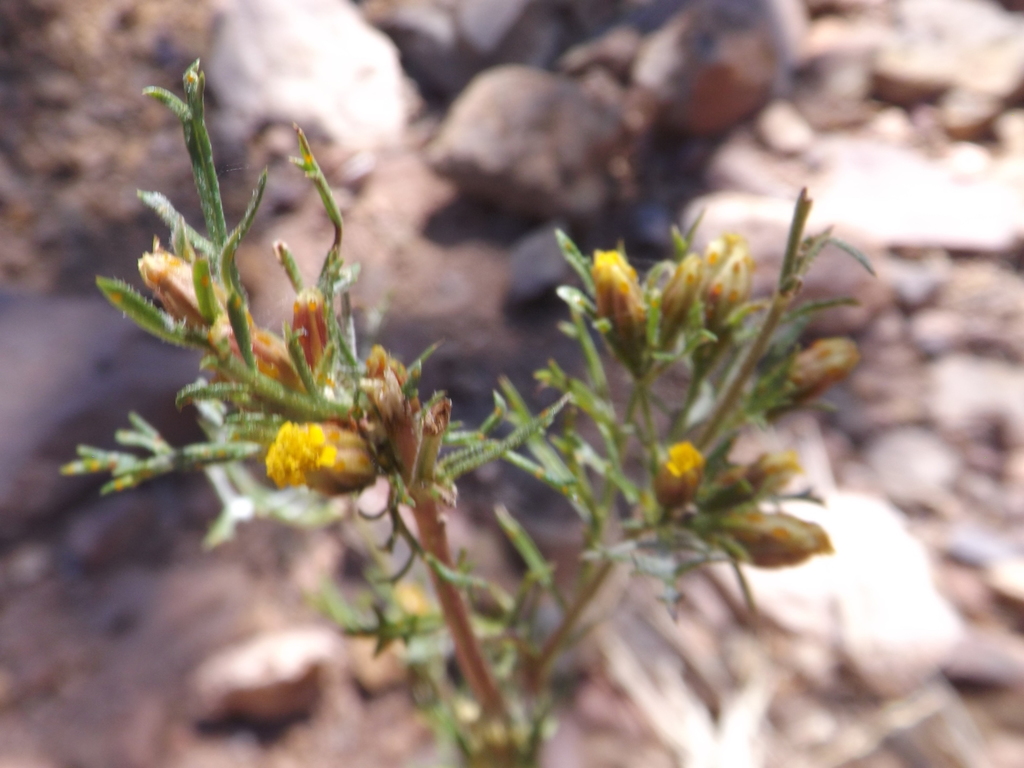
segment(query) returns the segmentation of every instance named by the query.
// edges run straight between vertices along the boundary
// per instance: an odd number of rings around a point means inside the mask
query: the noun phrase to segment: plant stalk
[[[486,715],[501,719],[505,714],[504,700],[472,626],[467,605],[457,588],[430,568],[432,583],[441,606],[443,615],[452,637],[459,668]],[[456,566],[452,557],[446,530],[445,515],[427,488],[422,487],[410,490],[416,505],[412,509],[417,525],[421,546],[445,566],[454,570]]]

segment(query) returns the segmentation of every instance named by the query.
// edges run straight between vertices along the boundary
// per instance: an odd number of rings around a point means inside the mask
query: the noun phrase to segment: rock
[[[17,297],[0,293],[0,412],[0,540],[15,536],[30,524],[61,511],[93,489],[103,477],[59,477],[59,466],[74,459],[77,444],[110,445],[114,430],[126,426],[128,410],[138,411],[173,440],[197,436],[191,418],[180,416],[173,405],[176,390],[196,377],[198,354],[173,348],[149,337],[101,299],[48,298],[26,295]]]
[[[866,53],[858,50],[850,51],[843,50],[813,58],[798,74],[793,100],[803,116],[816,131],[829,131],[857,126],[869,120],[872,116],[869,99],[871,87],[870,56]]]
[[[662,27],[647,37],[635,62],[632,77],[634,85],[650,94],[656,104],[658,121],[670,130],[697,135],[712,135],[724,131],[765,104],[778,78],[783,56],[770,13],[758,0],[732,0],[728,2],[697,0]]]
[[[953,354],[935,361],[928,367],[929,389],[926,400],[928,411],[940,430],[951,435],[975,436],[990,434],[993,428],[997,429],[1011,447],[1024,446],[1024,370],[1003,361],[962,354]]]
[[[594,67],[600,67],[608,71],[621,81],[626,82],[642,43],[641,33],[633,27],[623,25],[614,27],[600,37],[580,44],[568,50],[558,61],[558,69],[566,74],[577,76]]]
[[[1015,97],[1024,85],[1024,21],[986,0],[903,0],[896,5],[896,33],[879,52],[874,67],[876,91],[883,99],[899,104],[908,104],[932,98],[953,88],[984,95],[1003,103]]]
[[[744,569],[761,614],[790,631],[831,646],[843,654],[860,677],[879,695],[900,696],[914,690],[937,670],[963,636],[962,624],[950,604],[935,590],[924,547],[907,532],[901,512],[879,498],[849,493],[838,493],[827,497],[825,509],[808,503],[785,503],[785,511],[815,522],[827,529],[835,550],[835,555],[815,558],[800,567],[776,570]]]
[[[924,354],[930,357],[934,357],[949,353],[959,347],[963,339],[962,319],[956,313],[941,309],[925,309],[914,314],[910,320],[910,333],[915,346]]]
[[[978,139],[985,134],[1002,111],[1004,106],[1003,100],[991,94],[962,88],[954,88],[946,93],[939,102],[939,119],[949,136],[956,140],[967,141]]]
[[[948,168],[917,151],[868,140],[838,138],[820,142],[822,172],[815,189],[814,223],[837,225],[839,234],[855,231],[868,241],[887,246],[929,247],[994,252],[1008,249],[1016,242],[1021,205],[1016,193],[1009,186],[992,181],[963,182],[953,177]]]
[[[998,532],[969,523],[961,523],[953,526],[949,532],[945,547],[946,556],[958,562],[977,568],[986,568],[1000,561],[1010,559],[1017,555],[1023,554],[1020,549]]]
[[[1007,632],[990,629],[971,628],[954,648],[943,665],[943,671],[950,681],[958,685],[1009,688],[1024,688],[1024,640]]]
[[[993,131],[998,141],[1001,152],[1007,156],[1024,156],[1024,109],[1011,109],[1001,114],[993,123]]]
[[[423,87],[445,97],[453,97],[482,69],[504,63],[518,63],[547,68],[560,52],[565,34],[562,10],[557,3],[539,0],[385,0],[363,5],[367,19],[390,36],[400,50],[404,67]]]
[[[398,52],[387,37],[367,24],[350,0],[233,0],[223,11],[206,70],[223,111],[224,127],[232,134],[246,136],[267,122],[280,121],[315,127],[340,144],[353,150],[391,145],[401,137],[405,124],[407,107]]]
[[[371,695],[376,695],[401,684],[407,680],[406,668],[401,653],[395,643],[377,653],[376,641],[371,638],[351,638],[347,643],[349,660],[353,676],[362,688]]]
[[[865,450],[866,461],[877,474],[886,493],[897,504],[918,504],[943,507],[948,503],[949,495],[961,468],[960,456],[932,432],[918,427],[903,427],[885,432],[870,443]]]
[[[192,682],[197,718],[208,723],[237,718],[257,724],[273,723],[309,714],[320,695],[326,667],[336,660],[341,648],[340,637],[332,630],[317,625],[265,633],[223,650],[203,662],[194,674]]]
[[[771,291],[777,278],[793,213],[793,200],[731,192],[717,192],[691,201],[681,217],[681,229],[686,232],[699,215],[703,216],[694,243],[696,248],[703,249],[708,241],[724,232],[737,232],[747,238],[757,266],[755,277],[755,292],[762,295]],[[848,255],[833,248],[827,248],[812,267],[805,280],[802,296],[807,302],[850,295],[858,301],[858,306],[833,308],[814,319],[815,331],[826,334],[851,333],[861,329],[885,307],[891,304],[891,292],[885,281],[874,278]],[[812,221],[808,232],[817,233],[824,227],[822,222]],[[884,276],[884,263],[876,258],[875,270]]]
[[[570,269],[556,241],[555,234],[556,229],[566,229],[563,222],[554,222],[534,230],[524,236],[512,247],[510,255],[510,282],[507,295],[508,301],[513,304],[528,303],[544,296],[568,278]]]
[[[952,267],[949,255],[940,249],[930,253],[926,258],[918,260],[892,259],[887,263],[886,276],[900,304],[908,309],[916,310],[932,301],[949,280],[952,274]]]
[[[477,51],[484,54],[492,54],[533,0],[461,0],[458,6],[457,13],[458,26],[462,37]]]
[[[975,260],[954,263],[951,277],[940,293],[936,303],[939,311],[951,313],[957,317],[955,340],[958,346],[1019,362],[1024,361],[1024,280],[1020,276],[997,263]]]
[[[438,136],[429,149],[429,160],[439,172],[451,178],[462,190],[514,211],[543,218],[562,215],[578,219],[592,216],[602,207],[610,192],[605,166],[617,147],[623,127],[619,111],[588,99],[580,87],[567,78],[522,66],[508,65],[488,70],[475,78],[452,106]]]
[[[377,13],[378,7],[372,6],[367,9],[367,19],[391,37],[401,53],[402,64],[412,77],[425,88],[446,95],[455,94],[465,86],[480,67],[479,56],[460,44],[456,22],[450,9],[434,3],[410,2],[406,3],[389,3]]]
[[[778,100],[768,105],[759,115],[756,125],[759,136],[766,146],[776,152],[786,155],[801,154],[810,148],[815,138],[814,133],[809,124],[790,102]]]
[[[1024,557],[1015,557],[1015,558],[999,560],[987,568],[985,574],[986,582],[995,593],[1006,600],[1024,609]]]

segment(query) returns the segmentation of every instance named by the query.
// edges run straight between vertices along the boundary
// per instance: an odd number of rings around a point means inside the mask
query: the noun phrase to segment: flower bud
[[[673,345],[679,333],[685,326],[694,303],[699,295],[705,272],[705,261],[696,254],[690,254],[678,264],[666,284],[661,296],[661,323],[660,336],[662,346],[666,348]]]
[[[635,366],[641,358],[646,337],[646,308],[636,272],[618,251],[596,251],[592,272],[595,288],[598,317],[606,319],[611,322],[621,353],[627,357],[627,362]]]
[[[707,327],[714,332],[721,330],[733,311],[749,300],[753,282],[754,262],[745,239],[738,235],[726,235],[716,240],[712,245],[722,242],[724,249],[713,248],[709,245],[707,257],[709,279],[704,289],[703,296],[705,307],[705,316]]]
[[[764,454],[746,469],[744,477],[750,484],[755,495],[768,494],[774,494],[786,487],[794,477],[803,472],[797,453],[791,449],[786,451]]]
[[[306,360],[311,370],[315,371],[323,356],[328,340],[327,320],[324,296],[318,288],[305,288],[298,295],[293,306],[293,328],[298,338]]]
[[[665,508],[673,508],[680,507],[692,501],[703,478],[705,458],[689,441],[673,445],[668,451],[668,459],[660,465],[654,481],[654,490],[657,501]]]
[[[846,378],[857,364],[860,358],[856,345],[852,340],[840,337],[817,340],[808,348],[797,354],[787,378],[792,388],[792,400],[798,404],[807,402],[819,396],[832,385]]]
[[[400,386],[404,386],[408,380],[407,370],[403,364],[392,356],[380,345],[373,345],[365,364],[367,377],[373,379],[386,379],[386,371],[391,371]]]
[[[184,260],[164,250],[156,242],[153,253],[146,253],[138,262],[139,271],[144,283],[153,293],[168,313],[177,320],[183,321],[190,326],[205,327],[207,324],[200,311],[192,276],[192,266]]]
[[[261,328],[255,328],[251,334],[253,355],[255,359],[257,368],[264,374],[278,381],[290,389],[303,390],[303,386],[291,360],[287,346],[282,338]]]
[[[287,421],[280,428],[266,455],[267,474],[279,487],[305,485],[328,494],[341,494],[359,490],[373,483],[377,473],[370,450],[361,436],[354,431],[328,423],[297,424]]]
[[[757,566],[771,568],[797,565],[818,554],[830,554],[834,552],[831,542],[826,532],[820,526],[785,513],[765,513],[752,509],[727,513],[720,520],[721,529],[742,546],[748,555],[751,563]]]

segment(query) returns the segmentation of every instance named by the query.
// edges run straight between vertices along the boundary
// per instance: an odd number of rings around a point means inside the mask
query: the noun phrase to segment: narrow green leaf
[[[831,235],[828,242],[846,253],[853,258],[869,273],[873,276],[877,276],[868,258],[862,251],[846,241]]]
[[[273,243],[272,247],[279,262],[282,265],[295,292],[298,293],[304,289],[304,282],[295,259],[292,253],[286,244],[282,241],[278,240]]]
[[[199,311],[205,321],[210,324],[214,323],[220,313],[220,307],[215,293],[209,260],[204,257],[197,257],[192,264],[192,270],[193,284],[197,299]]]
[[[595,287],[592,275],[590,262],[579,250],[572,240],[561,230],[556,230],[555,236],[560,249],[567,262],[579,277],[587,293],[591,296],[595,295]]]
[[[227,301],[227,311],[236,342],[243,361],[248,369],[252,371],[256,370],[256,365],[253,353],[249,322],[244,300],[238,292],[232,290]]]
[[[143,89],[143,95],[149,96],[160,102],[170,109],[181,122],[185,122],[191,119],[191,114],[188,107],[185,102],[169,91],[163,88],[152,86]]]
[[[157,307],[125,282],[116,279],[97,277],[97,285],[108,300],[114,307],[120,310],[141,328],[151,334],[174,345],[202,348],[206,346],[202,337],[192,333],[182,324],[178,323],[168,314]]]
[[[217,258],[218,250],[209,240],[187,224],[168,199],[162,194],[158,192],[138,190],[137,195],[141,202],[156,213],[169,229],[173,232],[179,224],[183,225],[188,239],[194,248],[209,258]]]
[[[522,558],[529,572],[538,582],[548,589],[553,588],[553,568],[541,553],[534,542],[524,528],[508,511],[504,506],[498,505],[494,511],[499,524],[505,534]]]
[[[794,208],[794,212],[788,235],[786,249],[780,273],[778,285],[780,293],[788,291],[792,279],[797,276],[799,269],[798,259],[804,231],[812,207],[812,203],[808,196],[806,187],[800,193]]]
[[[210,238],[218,249],[223,248],[227,235],[227,230],[217,175],[213,160],[212,148],[205,124],[204,107],[205,74],[199,69],[198,58],[184,73],[183,82],[189,114],[187,119],[179,115],[182,122],[186,145],[192,164],[194,180]]]
[[[285,329],[285,338],[291,360],[307,393],[314,395],[320,391],[311,369],[306,358],[299,336],[293,332],[286,324]]]

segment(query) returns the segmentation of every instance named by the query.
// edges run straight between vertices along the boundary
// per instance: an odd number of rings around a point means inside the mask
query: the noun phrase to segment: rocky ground
[[[134,408],[179,442],[194,435],[189,416],[173,411],[173,392],[196,375],[194,357],[148,341],[95,296],[95,273],[132,277],[135,261],[162,225],[137,202],[135,188],[163,190],[186,214],[199,218],[177,122],[139,92],[148,84],[176,89],[184,66],[201,55],[209,73],[214,140],[228,209],[240,213],[261,167],[271,167],[263,217],[239,257],[261,320],[276,319],[291,304],[269,246],[284,238],[309,272],[316,270],[330,236],[316,196],[290,164],[293,119],[304,126],[346,212],[346,256],[364,266],[357,298],[368,325],[385,309],[381,337],[409,359],[438,338],[446,340],[426,371],[425,386],[449,390],[461,419],[479,421],[502,372],[531,392],[530,372],[551,355],[573,365],[572,351],[553,328],[561,312],[551,288],[567,278],[550,233],[563,226],[587,249],[623,241],[638,264],[666,252],[671,225],[703,216],[702,237],[733,229],[749,236],[764,282],[778,262],[793,198],[806,185],[817,202],[812,227],[830,225],[873,258],[877,280],[837,253],[824,255],[807,284],[814,298],[851,294],[860,302],[818,322],[812,334],[853,334],[865,358],[850,381],[830,396],[836,411],[790,421],[750,442],[799,448],[810,481],[829,498],[823,513],[838,554],[789,572],[750,572],[762,616],[749,616],[726,573],[703,573],[687,582],[677,618],[669,616],[642,583],[609,591],[603,607],[614,616],[580,653],[546,762],[552,766],[1016,767],[1024,763],[1024,234],[1024,17],[1013,0],[468,0],[276,0],[176,3],[163,0],[0,0],[0,768],[431,765],[437,760],[427,726],[415,715],[397,658],[339,638],[306,600],[326,577],[354,585],[362,555],[346,529],[304,532],[253,522],[232,542],[209,553],[200,544],[218,503],[201,477],[162,481],[124,496],[97,498],[95,486],[55,475],[80,441],[104,445]],[[486,470],[467,481],[455,532],[481,561],[509,564],[486,523],[495,500],[519,514],[556,560],[574,547],[571,525],[541,490],[512,472]]]

